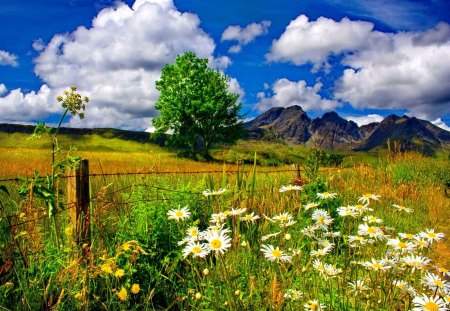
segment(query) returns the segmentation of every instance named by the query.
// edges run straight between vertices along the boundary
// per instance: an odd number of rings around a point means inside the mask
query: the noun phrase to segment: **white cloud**
[[[361,48],[366,44],[367,37],[375,26],[372,23],[360,21],[352,21],[345,17],[339,22],[323,17],[321,17],[315,21],[309,21],[308,17],[304,15],[300,15],[288,25],[285,31],[278,40],[274,40],[267,58],[270,61],[290,62],[296,65],[301,65],[309,63],[313,64],[315,68],[319,68],[326,64],[329,56],[333,54],[339,54]]]
[[[8,66],[17,67],[18,65],[18,61],[17,63],[18,56],[9,52],[2,50],[0,50],[0,66],[5,65],[3,66]]]
[[[385,34],[378,32],[372,32],[368,38],[368,45],[364,48],[354,51],[354,54],[345,58],[342,62],[351,68],[344,70],[343,76],[335,84],[335,98],[350,102],[353,107],[360,108],[407,109],[408,114],[431,120],[450,112],[450,62],[446,61],[450,58],[450,27],[446,24],[440,24],[436,28],[423,32],[407,32],[395,34]]]
[[[375,122],[381,122],[384,118],[383,116],[376,114],[370,114],[366,116],[344,116],[345,119],[350,121],[350,120],[354,122],[360,126]]]
[[[437,119],[431,122],[433,124],[441,128],[442,129],[443,129],[450,132],[450,127],[443,122],[441,118],[437,118]]]
[[[274,107],[287,107],[295,105],[301,106],[303,110],[307,111],[314,110],[331,110],[341,105],[336,101],[322,98],[318,93],[323,85],[319,82],[312,86],[308,86],[304,80],[301,80],[297,82],[283,78],[276,81],[272,87],[273,91],[273,95],[262,92],[258,93],[259,102],[255,105],[256,109],[263,112]]]
[[[245,92],[241,87],[237,79],[233,78],[230,78],[228,85],[228,91],[239,95],[238,101],[242,102],[244,98],[245,94]]]
[[[1,97],[6,94],[8,90],[7,90],[6,86],[2,83],[0,83],[0,97]]]
[[[39,120],[46,117],[50,114],[57,113],[59,109],[59,105],[56,100],[56,93],[49,88],[46,84],[41,86],[38,92],[32,92],[25,94],[19,89],[15,89],[11,91],[5,96],[0,98],[0,111],[2,112],[0,116],[0,122],[12,123],[16,123],[20,121],[25,121]]]
[[[40,38],[39,38],[35,40],[34,40],[32,44],[32,47],[35,51],[40,52],[44,50],[45,49],[45,45],[44,41]]]
[[[257,37],[268,33],[268,29],[271,25],[271,21],[265,20],[260,23],[252,23],[243,28],[241,26],[235,25],[227,27],[222,34],[221,41],[237,41],[237,44],[230,47],[229,52],[232,53],[239,53],[243,47],[252,41]]]
[[[157,115],[154,105],[160,95],[154,84],[160,77],[162,67],[168,63],[172,63],[178,55],[187,51],[194,51],[198,57],[209,59],[212,67],[222,70],[232,62],[228,57],[213,58],[215,46],[213,39],[200,28],[200,20],[196,14],[179,12],[171,0],[137,0],[131,8],[121,2],[114,7],[101,10],[92,22],[92,26],[88,28],[81,26],[71,33],[56,34],[45,47],[35,60],[35,73],[46,83],[45,88],[51,90],[50,104],[30,105],[31,98],[39,96],[43,92],[24,94],[19,90],[14,90],[7,96],[9,104],[16,108],[7,115],[12,119],[23,120],[28,119],[20,112],[26,109],[33,117],[45,118],[50,111],[55,111],[53,104],[54,98],[70,85],[76,85],[80,94],[91,97],[86,109],[86,119],[81,121],[75,118],[70,120],[69,125],[84,127],[111,127],[129,129],[145,129],[150,126],[152,117]],[[0,105],[5,106],[6,98],[0,98]]]

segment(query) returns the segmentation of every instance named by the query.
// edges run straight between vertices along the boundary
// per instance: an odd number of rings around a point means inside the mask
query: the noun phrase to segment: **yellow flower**
[[[206,277],[209,273],[209,269],[205,268],[203,271],[203,273]]]
[[[80,293],[75,294],[75,299],[80,300],[82,300],[83,294],[79,292]]]
[[[126,290],[123,286],[120,291],[120,292],[117,293],[118,298],[122,301],[125,301],[126,300],[128,295]]]
[[[195,294],[195,299],[198,300],[200,300],[202,298],[202,294],[198,292]]]
[[[65,229],[65,233],[67,236],[71,236],[72,234],[72,228],[71,226],[67,226]]]
[[[140,289],[140,288],[139,284],[136,284],[136,283],[132,285],[131,288],[131,292],[136,295],[137,294],[139,293]]]
[[[115,276],[119,278],[123,277],[125,273],[123,269],[119,269],[115,272]]]
[[[108,264],[103,264],[101,267],[101,271],[108,274],[112,274],[113,272],[111,266]]]

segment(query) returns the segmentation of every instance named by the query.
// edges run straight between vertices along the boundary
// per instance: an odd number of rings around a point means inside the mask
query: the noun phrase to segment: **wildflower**
[[[405,239],[414,239],[415,237],[415,235],[410,233],[399,233],[398,236],[399,234],[400,238]]]
[[[379,239],[380,239],[384,238],[384,234],[382,230],[378,227],[373,226],[369,226],[365,223],[366,224],[360,224],[358,227],[358,234],[361,235],[367,235],[372,238]]]
[[[243,217],[240,218],[240,220],[248,222],[252,221],[250,222],[254,223],[258,218],[259,220],[260,216],[256,215],[255,216],[253,211],[251,214],[247,214]]]
[[[316,197],[324,200],[329,198],[333,198],[334,199],[337,195],[337,193],[334,193],[324,192],[322,193],[318,193],[317,192]]]
[[[284,237],[284,239],[288,241],[291,240],[291,234],[287,233],[286,233]]]
[[[434,268],[439,272],[443,274],[444,276],[449,277],[450,277],[450,271],[447,269],[443,267],[435,266]]]
[[[244,247],[246,247],[248,244],[245,240],[241,242],[241,246]]]
[[[210,269],[206,268],[201,272],[206,276],[209,275],[209,270]]]
[[[326,239],[319,239],[318,242],[320,246],[325,248],[326,247],[330,248],[331,251],[334,248],[335,244]]]
[[[336,232],[325,232],[321,235],[324,237],[334,238],[342,236],[340,235],[342,234],[338,231],[334,231]]]
[[[242,214],[246,212],[246,208],[234,209],[233,207],[229,213],[230,216],[237,216]]]
[[[325,266],[321,261],[320,259],[315,259],[312,264],[313,264],[313,268],[318,271],[318,272],[322,274],[325,273]]]
[[[355,295],[363,292],[369,290],[369,289],[370,288],[365,285],[363,280],[357,280],[354,282],[349,282],[348,284],[350,288],[350,292],[354,293]]]
[[[387,245],[390,246],[394,247],[394,249],[403,252],[407,252],[413,250],[415,246],[413,243],[409,242],[402,242],[401,240],[397,239],[390,239],[389,241],[388,239]]]
[[[83,294],[80,292],[76,293],[74,297],[76,298],[74,299],[81,300],[83,299]]]
[[[297,185],[288,185],[286,186],[282,186],[279,190],[280,194],[281,192],[292,191],[300,191],[304,189],[301,186]]]
[[[424,248],[428,248],[428,247],[430,243],[429,241],[425,239],[420,237],[421,236],[415,236],[414,238],[415,242],[414,240],[415,247],[416,246],[422,249]]]
[[[373,209],[368,206],[370,205],[366,204],[358,204],[350,207],[354,210],[360,214],[361,215],[366,212],[369,211],[373,211]]]
[[[200,300],[202,298],[202,294],[198,292],[195,294],[195,299],[198,300]]]
[[[422,269],[422,267],[426,267],[430,263],[430,259],[429,259],[426,257],[424,257],[416,255],[410,255],[403,257],[401,260],[406,266],[414,268],[413,269],[414,272],[415,270],[416,269]]]
[[[226,215],[225,215],[221,212],[219,213],[213,214],[212,213],[210,222],[213,223],[220,223],[224,221],[225,219],[226,221]]]
[[[342,269],[336,267],[330,264],[326,264],[325,267],[325,274],[328,278],[332,278],[336,276],[341,273],[342,273]]]
[[[320,303],[319,301],[315,300],[310,300],[305,304],[304,305],[305,309],[303,310],[310,310],[319,311],[324,310],[326,309],[326,305]]]
[[[427,273],[422,282],[432,290],[434,291],[439,290],[450,290],[450,284],[446,283],[448,282],[437,275],[436,275],[432,273]]]
[[[421,232],[420,231],[419,236],[426,239],[431,243],[434,241],[439,241],[444,238],[445,234],[443,233],[436,233],[435,234],[434,229],[426,229],[426,231],[425,232]]]
[[[101,265],[101,271],[108,274],[112,274],[113,273],[112,266],[111,268],[110,264],[106,263],[108,264],[105,264]]]
[[[189,218],[191,214],[186,205],[185,207],[171,210],[167,211],[168,219],[172,219],[177,221],[182,220]]]
[[[67,226],[65,229],[65,234],[70,237],[72,234],[73,230],[71,226]]]
[[[318,230],[321,228],[317,225],[311,225],[313,226],[308,226],[301,230],[302,233],[307,236],[312,238],[316,238],[316,233],[314,232]]]
[[[413,210],[411,208],[407,208],[407,207],[395,204],[393,204],[393,207],[397,209],[398,211],[402,211],[406,213],[411,213]]]
[[[131,287],[131,292],[136,295],[139,293],[140,289],[140,288],[139,284],[134,283]]]
[[[359,199],[358,197],[358,202],[362,202],[364,204],[369,204],[370,200],[374,200],[378,201],[380,197],[380,195],[370,194],[372,193],[366,193],[368,194],[363,194]]]
[[[301,299],[303,295],[303,293],[301,291],[293,289],[288,289],[286,293],[282,296],[284,296],[284,298],[288,298],[292,301],[296,301]]]
[[[397,288],[401,290],[403,292],[408,293],[413,296],[416,295],[416,292],[413,287],[409,285],[406,281],[400,280],[394,280],[392,284]]]
[[[207,245],[199,243],[193,242],[191,242],[184,248],[183,253],[183,258],[185,258],[192,254],[192,257],[195,258],[199,257],[202,258],[206,257],[209,253],[209,249],[208,249]]]
[[[198,227],[196,226],[192,226],[187,229],[187,234],[190,238],[190,240],[195,241],[198,239],[199,231]]]
[[[221,232],[214,232],[206,236],[206,240],[208,241],[208,246],[210,251],[214,251],[217,254],[223,254],[227,249],[231,247],[230,240],[231,242],[231,238],[227,236],[225,232],[223,231],[219,231]]]
[[[126,300],[128,295],[126,290],[123,286],[120,291],[117,294],[118,298],[122,301],[125,301]]]
[[[442,300],[437,296],[432,296],[428,297],[427,295],[423,294],[421,295],[423,296],[416,296],[412,301],[415,306],[415,308],[413,308],[413,311],[433,311],[448,310],[445,306],[445,302]]]
[[[383,223],[383,220],[376,217],[372,215],[368,215],[363,218],[363,222],[364,221],[368,223],[379,223],[379,224]]]
[[[317,250],[312,250],[310,253],[310,255],[315,257],[324,256],[328,255],[332,248],[328,247],[324,247]]]
[[[392,267],[393,266],[385,265],[386,264],[382,261],[377,261],[377,260],[372,258],[370,263],[368,260],[367,262],[363,262],[362,265],[367,268],[370,269],[377,271],[380,270],[386,270]]]
[[[352,217],[356,217],[356,214],[354,210],[349,206],[345,207],[346,206],[342,206],[338,208],[338,214],[343,217],[349,216]]]
[[[328,226],[332,224],[334,220],[329,216],[328,212],[324,210],[318,209],[319,210],[315,210],[312,216],[312,219],[316,221],[316,223],[320,228],[324,230],[328,230]]]
[[[177,242],[177,245],[180,246],[184,245],[188,243],[192,240],[190,237],[184,237],[181,241]]]
[[[288,213],[283,213],[278,215],[277,215],[272,218],[274,220],[276,220],[283,223],[283,222],[287,222],[291,220],[294,217]]]
[[[270,245],[262,245],[260,250],[263,252],[265,257],[270,261],[281,261],[290,262],[292,258],[292,256],[287,255],[282,252],[278,247],[274,248],[274,246]]]
[[[279,225],[282,229],[283,227],[285,228],[290,227],[296,224],[298,222],[294,220],[290,220],[286,222],[284,222],[279,224]]]
[[[318,207],[321,204],[313,202],[311,203],[307,203],[309,204],[304,205],[305,210],[307,210]]]
[[[203,191],[202,194],[205,196],[216,196],[222,194],[227,191],[226,189],[222,188],[220,188],[220,189],[216,191],[212,191],[209,189]]]
[[[122,269],[117,269],[115,273],[115,276],[119,278],[123,277],[125,274],[124,270]]]
[[[367,244],[367,241],[364,237],[360,236],[348,236],[348,238],[349,246],[354,248],[363,246],[363,245]]]

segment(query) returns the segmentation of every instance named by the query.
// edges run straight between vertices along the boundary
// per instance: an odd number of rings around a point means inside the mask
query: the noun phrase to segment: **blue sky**
[[[342,116],[362,124],[380,120],[391,113],[408,115],[427,119],[444,128],[450,123],[450,2],[445,0],[410,1],[374,0],[313,0],[291,1],[263,0],[259,1],[219,0],[129,0],[123,1],[101,0],[0,0],[0,122],[32,124],[39,121],[55,122],[62,109],[54,98],[71,85],[76,85],[81,93],[90,97],[85,120],[67,119],[66,126],[81,127],[109,127],[137,130],[151,129],[151,119],[159,113],[153,108],[158,96],[155,86],[163,66],[174,61],[177,55],[192,50],[200,57],[209,58],[211,66],[230,76],[230,90],[240,94],[245,112],[249,118],[275,106],[301,105],[311,117],[321,116],[326,111],[335,110]]]

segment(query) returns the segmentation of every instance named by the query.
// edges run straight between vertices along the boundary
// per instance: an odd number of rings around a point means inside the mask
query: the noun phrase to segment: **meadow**
[[[308,148],[257,142],[240,142],[236,146],[216,149],[213,153],[217,161],[213,163],[197,162],[177,157],[174,151],[154,145],[96,137],[77,138],[61,136],[61,146],[75,145],[78,150],[72,152],[90,160],[90,183],[91,243],[78,245],[75,226],[68,215],[74,207],[67,201],[65,179],[58,182],[60,207],[51,218],[45,201],[33,195],[31,180],[1,182],[0,254],[0,310],[359,310],[445,310],[450,307],[450,233],[449,164],[448,155],[444,153],[432,158],[413,153],[394,153],[352,154],[338,167],[322,167]],[[31,177],[35,168],[43,175],[50,172],[49,145],[40,141],[27,141],[24,134],[3,134],[0,138],[0,178]],[[109,176],[104,173],[146,172],[150,174]]]

